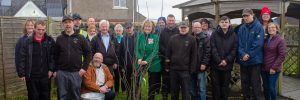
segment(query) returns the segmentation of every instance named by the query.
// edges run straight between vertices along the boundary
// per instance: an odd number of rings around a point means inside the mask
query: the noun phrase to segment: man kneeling
[[[115,93],[109,89],[113,86],[113,82],[114,83],[113,77],[108,68],[106,65],[102,64],[103,60],[103,57],[101,53],[95,53],[95,54],[91,63],[90,63],[86,72],[83,76],[83,85],[81,91],[82,95],[84,93],[100,93],[105,94],[105,100],[113,100],[115,96]]]

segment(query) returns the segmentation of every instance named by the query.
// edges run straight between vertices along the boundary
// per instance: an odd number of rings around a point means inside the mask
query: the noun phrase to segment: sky
[[[181,20],[181,10],[177,8],[172,8],[172,6],[183,3],[184,2],[189,1],[191,0],[142,0],[138,0],[138,11],[146,17],[148,18],[148,15],[150,19],[158,19],[161,15],[162,1],[163,1],[163,11],[162,16],[166,17],[169,14],[174,14],[176,19],[177,20]],[[148,10],[147,12],[147,8],[146,3],[148,6]],[[149,10],[149,15],[148,13]]]

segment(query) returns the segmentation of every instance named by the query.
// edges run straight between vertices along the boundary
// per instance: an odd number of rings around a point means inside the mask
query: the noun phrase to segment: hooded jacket
[[[205,32],[201,32],[198,34],[192,33],[193,36],[195,36],[197,44],[197,58],[196,71],[200,71],[200,67],[202,64],[206,66],[207,66],[206,68],[206,70],[208,66],[210,62],[211,54],[210,36]]]

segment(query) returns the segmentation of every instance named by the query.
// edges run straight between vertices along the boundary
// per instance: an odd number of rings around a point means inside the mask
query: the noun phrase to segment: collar
[[[37,43],[41,43],[44,39],[44,35],[43,34],[42,38],[38,39],[35,33],[34,35],[34,41],[39,42]]]
[[[101,35],[103,37],[109,37],[109,33],[103,34],[102,32]]]

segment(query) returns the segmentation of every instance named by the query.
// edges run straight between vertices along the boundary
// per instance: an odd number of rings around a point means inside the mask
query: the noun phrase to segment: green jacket
[[[159,39],[157,34],[154,34],[152,33],[148,35],[146,35],[143,33],[142,33],[137,36],[137,43],[135,48],[135,52],[137,60],[140,59],[144,60],[142,61],[147,61],[147,62],[149,66],[149,71],[152,72],[160,72],[161,70],[160,59],[158,55],[159,47]],[[145,38],[149,37],[148,38],[148,39]],[[139,65],[137,64],[136,64],[137,66]]]

